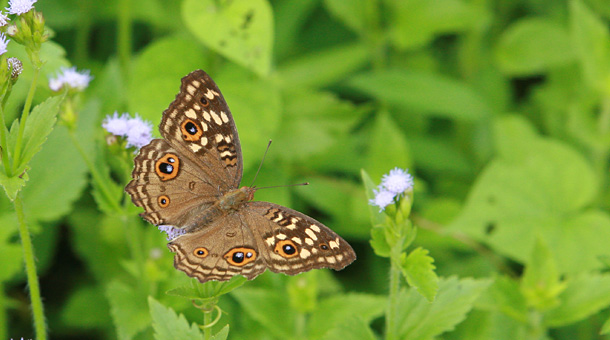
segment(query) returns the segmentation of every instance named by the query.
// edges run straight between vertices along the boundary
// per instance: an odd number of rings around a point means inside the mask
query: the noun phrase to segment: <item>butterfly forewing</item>
[[[182,79],[181,90],[164,114],[159,129],[161,134],[174,147],[180,150],[183,155],[191,159],[200,166],[198,170],[203,173],[209,180],[218,184],[223,192],[229,189],[237,188],[241,180],[242,172],[242,160],[240,143],[234,121],[230,111],[219,89],[212,79],[204,71],[198,70],[191,73]]]

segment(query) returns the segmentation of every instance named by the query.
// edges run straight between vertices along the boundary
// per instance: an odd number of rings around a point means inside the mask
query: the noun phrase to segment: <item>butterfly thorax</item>
[[[249,187],[244,186],[238,189],[229,192],[223,195],[218,202],[218,206],[220,209],[225,211],[238,210],[241,205],[253,199],[256,189]]]

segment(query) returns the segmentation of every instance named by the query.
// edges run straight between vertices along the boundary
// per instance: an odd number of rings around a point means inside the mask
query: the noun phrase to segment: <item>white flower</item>
[[[128,120],[128,130],[126,135],[127,139],[127,147],[133,146],[138,149],[148,144],[152,139],[152,124],[149,122],[143,120],[136,114],[135,118]]]
[[[11,14],[21,15],[26,13],[33,9],[33,4],[37,2],[37,0],[10,0],[8,4],[10,6],[9,7],[5,9]]]
[[[387,190],[396,195],[400,194],[412,188],[414,184],[413,176],[406,171],[397,167],[396,167],[387,174],[383,176],[381,184]]]
[[[186,233],[186,229],[177,228],[173,226],[169,225],[159,225],[158,228],[161,231],[166,233],[167,235],[167,240],[170,241]]]
[[[6,38],[5,34],[4,33],[0,33],[0,55],[2,55],[7,52],[7,47],[8,43],[10,40]]]
[[[369,204],[374,206],[378,206],[380,208],[380,212],[384,210],[386,206],[390,205],[394,202],[395,194],[389,191],[382,188],[378,189],[380,190],[373,190],[375,195],[375,197],[374,198],[369,200]]]
[[[88,70],[77,72],[76,67],[68,68],[62,67],[56,78],[51,78],[49,81],[49,86],[52,90],[58,92],[65,84],[71,88],[76,89],[80,91],[84,90],[88,85],[92,78],[90,75]]]
[[[6,14],[2,13],[0,13],[0,27],[3,27],[7,25],[10,20]]]
[[[8,68],[11,72],[11,76],[14,80],[15,79],[20,75],[23,69],[21,61],[17,58],[13,57],[9,58],[7,58],[7,66]]]
[[[112,116],[108,115],[102,123],[102,127],[112,134],[118,136],[126,136],[128,131],[128,122],[130,118],[128,114],[125,113],[120,116],[116,110]]]

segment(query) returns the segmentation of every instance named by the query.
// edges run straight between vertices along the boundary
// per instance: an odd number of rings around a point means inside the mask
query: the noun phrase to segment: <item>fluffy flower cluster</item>
[[[51,90],[55,91],[59,91],[66,85],[72,89],[76,89],[80,91],[84,90],[89,84],[93,77],[90,75],[88,70],[78,72],[75,67],[68,68],[62,67],[60,71],[55,78],[51,78],[49,81],[49,86]]]
[[[127,141],[127,147],[135,147],[138,149],[148,144],[152,139],[152,124],[144,120],[136,114],[133,118],[126,113],[120,115],[116,111],[112,116],[108,115],[104,120],[102,124],[103,128],[105,129],[110,133],[117,136],[125,137]]]
[[[387,174],[382,177],[382,181],[376,190],[374,190],[375,197],[369,200],[369,205],[378,206],[382,212],[387,206],[395,202],[396,198],[406,191],[412,189],[414,184],[413,176],[408,173],[408,170],[404,170],[396,167]]]
[[[7,52],[7,47],[9,40],[4,33],[0,33],[0,55],[2,55]]]
[[[170,241],[182,235],[186,232],[184,229],[177,228],[173,226],[169,225],[159,225],[158,228],[161,231],[166,233],[167,235],[167,240]]]
[[[37,2],[37,0],[10,0],[8,4],[10,6],[5,9],[10,13],[8,14],[12,14],[21,15],[26,13],[33,9],[33,4]]]

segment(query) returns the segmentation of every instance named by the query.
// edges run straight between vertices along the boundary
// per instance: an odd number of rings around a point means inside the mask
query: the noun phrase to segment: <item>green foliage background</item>
[[[393,167],[407,168],[417,177],[412,218],[419,231],[414,245],[427,248],[441,278],[437,300],[430,304],[413,290],[400,293],[397,333],[406,339],[606,339],[609,331],[610,275],[609,157],[610,153],[610,6],[606,0],[231,0],[152,0],[110,1],[42,0],[35,4],[56,36],[43,47],[43,79],[53,76],[62,65],[90,69],[95,78],[79,102],[78,140],[100,171],[114,175],[116,201],[127,199],[121,188],[128,182],[115,150],[107,146],[101,120],[113,111],[138,113],[157,126],[162,112],[178,92],[181,77],[198,68],[207,71],[220,87],[235,117],[244,153],[244,183],[249,185],[269,138],[274,141],[256,185],[263,186],[310,182],[310,186],[259,191],[256,198],[282,204],[315,216],[354,245],[359,260],[341,272],[318,271],[293,277],[267,273],[222,297],[219,304],[226,313],[214,328],[220,339],[230,323],[229,339],[277,339],[375,339],[383,333],[382,317],[386,307],[389,265],[370,246],[371,221],[359,170],[364,169],[376,183]],[[33,235],[43,298],[52,339],[169,339],[174,334],[198,334],[193,322],[201,323],[201,313],[186,300],[164,293],[190,279],[174,269],[163,235],[137,218],[135,206],[128,221],[114,213],[91,183],[86,164],[73,145],[64,126],[57,126],[31,164],[23,194],[26,216]],[[33,337],[16,217],[9,200],[0,194],[0,338]],[[6,107],[7,123],[18,117],[33,73],[26,65]],[[35,97],[39,103],[52,93],[42,80]],[[27,60],[23,47],[11,43],[8,54]],[[134,237],[139,241],[139,262],[132,257]],[[133,275],[141,263],[145,276]]]

